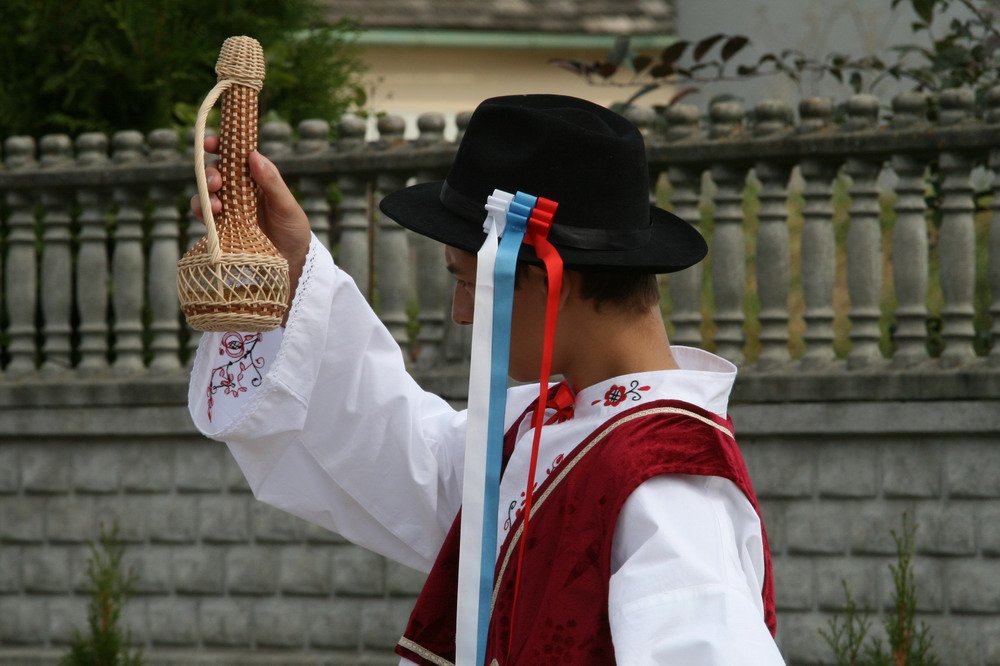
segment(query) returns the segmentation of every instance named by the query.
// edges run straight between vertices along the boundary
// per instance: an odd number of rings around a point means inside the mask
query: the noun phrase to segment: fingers
[[[219,149],[219,138],[216,136],[206,136],[204,143],[204,148],[207,153],[217,154]]]
[[[199,220],[203,220],[203,214],[200,196],[196,194],[190,198],[190,208],[194,216]],[[210,197],[211,208],[213,215],[219,215],[222,211],[222,201],[215,195],[213,193]],[[220,188],[216,187],[217,191]]]

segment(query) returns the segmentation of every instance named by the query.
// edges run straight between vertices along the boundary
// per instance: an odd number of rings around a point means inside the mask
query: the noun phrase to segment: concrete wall
[[[255,502],[225,447],[195,435],[186,415],[183,378],[166,380],[0,384],[0,663],[51,663],[64,649],[74,629],[85,626],[87,540],[95,539],[100,521],[117,519],[127,546],[127,561],[140,575],[138,593],[126,611],[126,622],[151,663],[395,664],[391,650],[403,628],[423,576],[344,542],[339,537]],[[858,600],[880,609],[889,604],[894,546],[890,536],[905,511],[918,522],[916,569],[920,617],[931,625],[942,664],[1000,665],[1000,401],[974,398],[986,386],[956,371],[950,381],[928,377],[914,379],[939,397],[931,401],[914,389],[893,388],[885,399],[875,399],[860,386],[880,383],[877,374],[849,380],[832,375],[793,390],[787,378],[749,374],[737,385],[732,412],[762,507],[772,545],[779,617],[779,643],[790,664],[816,664],[830,656],[818,631],[843,603],[840,579],[847,579]],[[851,395],[858,398],[815,400],[817,394]],[[797,394],[799,402],[778,401],[780,395]]]

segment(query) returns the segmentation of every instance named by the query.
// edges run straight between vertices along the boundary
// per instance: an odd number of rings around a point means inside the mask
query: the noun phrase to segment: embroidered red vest
[[[516,562],[522,523],[520,518],[511,526],[496,563],[493,607],[489,627],[486,663],[531,665],[557,662],[578,665],[615,664],[607,607],[613,537],[618,516],[628,496],[647,479],[664,474],[717,476],[732,480],[761,515],[742,456],[735,441],[731,422],[683,401],[661,400],[632,408],[607,421],[570,452],[536,490],[516,616],[514,641],[510,641],[511,613]],[[395,651],[420,665],[450,666],[455,658],[455,619],[459,553],[460,514],[450,529]],[[776,623],[771,562],[766,533],[761,520],[765,574],[762,593],[766,625],[774,635]],[[505,435],[505,459],[510,455],[520,420]]]

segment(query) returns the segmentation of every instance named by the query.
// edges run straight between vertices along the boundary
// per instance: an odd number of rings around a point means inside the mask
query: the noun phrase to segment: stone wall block
[[[918,621],[927,625],[934,640],[933,649],[941,664],[969,666],[980,666],[985,663],[984,658],[985,654],[984,643],[986,624],[986,618],[973,616],[937,615],[918,615]]]
[[[89,594],[89,581],[87,577],[87,567],[91,552],[89,546],[79,545],[71,548],[70,553],[70,585],[73,592],[77,594],[84,595]]]
[[[252,505],[253,534],[258,542],[277,543],[297,542],[301,540],[305,522],[297,517],[263,503],[254,501]]]
[[[308,621],[308,637],[310,646],[324,648],[360,648],[361,619],[364,602],[354,599],[332,599],[318,602],[310,606]]]
[[[131,634],[133,645],[140,646],[146,645],[150,642],[149,615],[148,606],[150,598],[134,597],[125,605],[122,614],[122,627]]]
[[[951,505],[947,508],[935,504],[919,506],[914,521],[916,525],[915,543],[917,552],[921,554],[942,555],[973,555],[976,550],[975,538],[976,522],[972,507]],[[900,534],[901,527],[896,529],[897,534]]]
[[[790,507],[786,513],[787,549],[790,554],[843,554],[847,548],[851,505],[836,503],[817,504],[813,503],[801,503]]]
[[[376,554],[353,545],[335,547],[332,558],[332,574],[334,590],[338,593],[365,595],[381,595],[385,590],[384,573],[384,558]]]
[[[820,638],[819,630],[828,630],[826,618],[822,615],[815,613],[788,613],[779,618],[778,634],[777,638],[784,658],[789,665],[807,664],[834,663],[834,656],[828,645]]]
[[[45,518],[46,533],[47,539],[50,543],[80,543],[93,540],[98,536],[94,520],[94,498],[85,496],[53,496],[46,501]]]
[[[410,595],[414,596],[420,593],[428,574],[386,559],[386,587],[389,594]]]
[[[250,647],[252,640],[252,601],[245,599],[223,598],[204,599],[199,606],[199,624],[203,642],[208,646],[241,647]]]
[[[203,542],[209,543],[238,542],[246,542],[251,538],[249,505],[253,499],[245,496],[229,496],[221,495],[202,497],[199,505],[200,527],[200,534]]]
[[[926,442],[904,442],[888,446],[883,457],[883,471],[882,486],[886,497],[935,497],[941,494],[942,459],[938,448]]]
[[[874,608],[879,604],[878,585],[878,571],[882,561],[867,558],[837,559],[824,558],[816,561],[817,596],[820,609],[828,611],[840,612],[846,605],[846,599],[844,586],[845,582],[850,593],[860,608]]]
[[[20,576],[22,556],[22,549],[19,547],[6,545],[0,549],[0,594],[7,594],[16,593],[21,590],[21,583]]]
[[[72,473],[73,487],[78,491],[100,493],[110,493],[117,492],[121,475],[120,467],[121,459],[120,451],[116,448],[96,445],[88,445],[77,448],[73,453],[72,460]]]
[[[37,447],[25,448],[21,451],[21,466],[22,484],[25,492],[54,493],[66,492],[70,489],[71,453],[69,447],[46,443],[40,443]]]
[[[121,476],[123,488],[127,492],[167,492],[173,488],[173,452],[170,446],[164,444],[148,442],[138,446],[128,446],[121,454]]]
[[[327,544],[345,544],[349,542],[337,533],[315,524],[307,521],[302,521],[302,535],[305,540],[310,543]]]
[[[332,585],[330,549],[325,547],[311,548],[304,546],[291,546],[281,548],[279,558],[279,588],[283,593],[309,595],[330,595]]]
[[[811,558],[776,557],[771,560],[775,584],[776,606],[779,613],[791,610],[811,610],[814,606],[814,575],[815,564]]]
[[[242,494],[251,492],[248,482],[239,467],[231,456],[226,456],[223,463],[224,487],[228,492]]]
[[[9,444],[0,445],[0,494],[16,493],[19,488],[20,467],[19,462],[19,451],[21,447],[14,446]]]
[[[879,485],[878,473],[878,447],[873,443],[863,443],[855,444],[843,442],[831,442],[823,445],[819,452],[817,467],[818,489],[821,496],[830,497],[873,497],[877,494]]]
[[[67,645],[72,641],[75,632],[83,632],[87,624],[87,600],[82,598],[62,597],[48,600],[47,625],[47,632],[49,640],[54,644],[61,645]]]
[[[982,554],[989,556],[1000,556],[1000,502],[993,502],[983,507],[979,514],[978,528],[979,528],[979,544]]]
[[[196,540],[198,532],[198,508],[196,496],[180,495],[154,495],[149,500],[148,530],[150,540],[155,543],[191,543]]]
[[[216,442],[204,440],[191,445],[179,446],[175,447],[175,462],[176,470],[175,485],[178,491],[196,492],[216,491],[223,487],[223,457],[229,455],[224,446]]]
[[[853,509],[849,512],[850,530],[850,545],[852,553],[856,555],[896,555],[896,546],[890,531],[895,530],[898,534],[902,527],[903,514],[914,515],[912,504],[903,502],[884,503],[870,502]]]
[[[173,597],[151,599],[148,603],[149,638],[153,645],[174,646],[192,646],[198,643],[198,601],[190,598]]]
[[[41,547],[43,548],[25,548],[22,552],[22,581],[25,591],[32,593],[67,593],[70,589],[70,551],[65,548]]]
[[[172,562],[172,550],[168,547],[130,547],[125,549],[122,562],[124,571],[132,571],[136,575],[135,592],[142,594],[162,594],[171,592],[173,587]]]
[[[0,514],[3,518],[0,522],[0,541],[25,543],[40,542],[44,539],[44,517],[45,499],[40,497],[11,497],[0,500]]]
[[[45,599],[37,597],[0,597],[0,616],[3,620],[0,624],[0,644],[27,645],[39,645],[45,642],[47,629]]]
[[[225,555],[226,590],[231,594],[273,594],[277,591],[278,569],[278,555],[275,549],[257,546],[227,548]]]
[[[274,599],[266,599],[254,605],[254,633],[258,646],[282,648],[300,647],[304,646],[307,630],[308,616],[303,611],[302,600]]]
[[[981,498],[1000,497],[1000,448],[994,438],[981,441],[948,444],[948,451],[945,461],[945,477],[946,491],[950,497],[969,497]]]
[[[985,560],[962,559],[948,562],[945,575],[948,592],[950,610],[954,613],[986,613],[995,614],[1000,613],[1000,587],[997,583],[1000,578],[1000,561],[991,559]]]
[[[981,633],[983,642],[982,651],[985,663],[989,666],[1000,666],[1000,619],[991,619],[985,621],[985,628]]]
[[[741,448],[744,455],[753,485],[758,498],[764,499],[773,497],[778,498],[809,497],[813,495],[814,481],[814,450],[808,446],[803,446],[801,442],[779,440],[741,441]]]
[[[413,604],[412,600],[406,599],[391,599],[387,600],[371,601],[365,603],[362,608],[361,621],[361,633],[363,645],[367,647],[391,649],[396,645],[406,626]]]
[[[130,496],[114,495],[112,496],[98,496],[95,500],[94,507],[95,519],[98,529],[110,529],[117,525],[119,539],[125,543],[145,541],[148,533],[147,522],[149,511],[150,498],[146,496]]]
[[[172,555],[172,562],[174,574],[174,588],[177,592],[197,594],[221,594],[224,588],[223,556],[218,548],[204,548],[180,547],[173,550]]]

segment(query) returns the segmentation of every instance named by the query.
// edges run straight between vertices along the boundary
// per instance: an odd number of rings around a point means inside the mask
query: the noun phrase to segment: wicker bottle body
[[[223,211],[205,224],[214,224],[218,243],[213,246],[210,234],[198,241],[178,262],[178,289],[182,309],[190,326],[199,331],[261,331],[273,329],[280,324],[286,312],[289,293],[288,264],[258,226],[257,187],[250,177],[247,156],[257,148],[258,126],[257,89],[234,82],[223,94],[221,108],[219,169],[224,183],[219,193]]]

